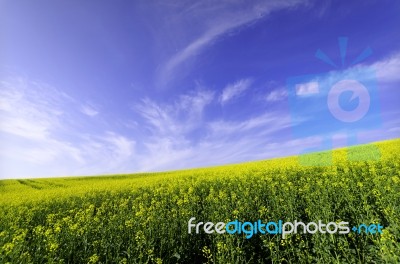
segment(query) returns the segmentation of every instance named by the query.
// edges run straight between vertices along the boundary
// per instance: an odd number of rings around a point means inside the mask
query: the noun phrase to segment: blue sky
[[[232,163],[298,154],[308,148],[318,146],[323,138],[332,138],[334,147],[346,146],[348,133],[357,134],[360,143],[399,137],[400,131],[399,89],[400,79],[400,33],[396,25],[400,24],[400,3],[396,1],[131,1],[20,1],[3,0],[0,6],[0,178],[37,177],[104,174],[178,169]],[[366,68],[373,69],[374,88],[379,96],[370,97],[378,103],[379,109],[365,115],[362,122],[332,126],[326,115],[326,95],[309,97],[310,101],[290,101],[287,82],[291,77],[308,75],[321,85],[332,85],[329,78],[362,77],[359,72]],[[342,65],[338,37],[348,37],[346,55]],[[340,103],[349,111],[364,99],[349,100],[351,94]],[[319,49],[335,63],[336,68],[314,56]],[[368,47],[372,54],[355,65],[351,64]],[[308,86],[297,86],[303,92],[312,88]]]

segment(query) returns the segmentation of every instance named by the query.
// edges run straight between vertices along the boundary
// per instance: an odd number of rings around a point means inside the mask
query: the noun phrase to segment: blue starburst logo
[[[315,57],[334,68],[330,72],[291,77],[287,79],[288,97],[293,124],[292,130],[296,138],[318,138],[319,145],[304,150],[300,156],[300,162],[304,165],[332,165],[332,160],[332,138],[337,135],[347,134],[347,145],[356,145],[359,141],[359,134],[380,128],[381,124],[378,93],[376,83],[375,70],[363,64],[364,60],[372,55],[372,49],[367,47],[349,64],[346,60],[347,54],[348,38],[342,37],[338,38],[341,67],[319,48],[315,53]],[[364,148],[361,152],[355,148],[349,148],[348,158],[352,160],[375,160],[381,158],[378,149],[374,147]],[[321,154],[319,159],[309,159],[308,153],[321,150],[328,150]]]

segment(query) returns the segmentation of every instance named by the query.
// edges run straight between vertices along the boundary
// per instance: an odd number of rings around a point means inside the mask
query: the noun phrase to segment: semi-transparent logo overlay
[[[195,217],[191,217],[188,222],[188,234],[198,234],[202,232],[209,234],[214,234],[212,233],[222,234],[226,233],[232,235],[236,234],[238,235],[243,234],[248,240],[255,235],[281,235],[284,240],[289,234],[314,234],[318,233],[325,234],[339,234],[343,235],[348,234],[351,232],[358,234],[368,234],[370,235],[383,233],[383,226],[378,223],[356,225],[351,227],[348,222],[345,221],[324,223],[323,221],[311,222],[306,223],[296,220],[293,222],[285,222],[282,220],[267,222],[259,219],[254,222],[243,222],[236,220],[227,223],[221,222],[216,222],[218,223],[197,221]]]
[[[337,134],[346,134],[348,146],[358,144],[360,134],[369,131],[379,129],[381,125],[380,109],[375,69],[362,63],[363,61],[372,54],[372,50],[367,48],[351,61],[346,57],[348,38],[340,36],[339,41],[340,65],[331,60],[328,55],[321,50],[317,50],[315,57],[332,66],[332,71],[322,73],[294,76],[287,79],[288,98],[293,125],[292,130],[295,138],[302,139],[313,137],[319,137],[320,145],[304,150],[300,155],[300,162],[304,165],[330,165],[332,161],[332,138]],[[355,148],[348,148],[348,160],[376,160],[380,158],[379,150],[374,146],[363,147],[362,154]],[[309,159],[307,153],[320,150],[327,150],[320,155],[318,159]]]

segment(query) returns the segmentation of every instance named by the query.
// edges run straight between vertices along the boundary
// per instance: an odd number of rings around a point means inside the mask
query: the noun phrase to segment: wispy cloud
[[[81,112],[86,115],[91,117],[95,116],[99,114],[99,112],[92,104],[88,103],[89,104],[83,104],[80,109]]]
[[[318,94],[319,92],[319,82],[317,81],[310,81],[312,82],[305,83],[301,83],[297,85],[296,84],[295,90],[296,88],[296,95],[301,96]]]
[[[0,98],[0,110],[2,110],[0,131],[11,134],[30,139],[44,139],[48,137],[54,127],[59,126],[59,117],[64,111],[59,107],[59,103],[63,96],[53,88],[49,87],[44,87],[37,83],[31,82],[30,84],[22,79],[14,79],[12,80],[5,80],[1,81]],[[45,88],[49,91],[49,97],[44,99],[41,94]],[[49,107],[52,111],[47,111]]]
[[[318,142],[315,138],[303,139],[291,139],[290,128],[302,124],[303,120],[298,120],[296,124],[290,118],[289,114],[280,110],[266,111],[241,119],[226,119],[214,109],[221,108],[220,102],[228,103],[244,93],[251,85],[251,79],[242,79],[229,85],[219,94],[203,87],[175,96],[176,100],[168,103],[145,98],[132,108],[141,116],[137,119],[115,120],[124,124],[124,130],[134,131],[144,129],[143,135],[136,139],[135,133],[124,134],[114,127],[113,121],[108,120],[100,126],[91,126],[92,122],[101,122],[92,118],[93,112],[82,114],[83,106],[93,106],[93,111],[97,111],[93,104],[83,103],[48,85],[19,78],[0,80],[0,163],[0,178],[95,174],[123,172],[166,170],[246,161],[299,153],[307,147],[318,146]],[[398,55],[371,64],[378,73],[378,81],[397,83]],[[398,122],[385,124],[383,133],[371,133],[366,136],[367,140],[398,136]],[[287,94],[282,88],[278,88],[267,94],[267,102],[282,100]],[[213,108],[213,117],[206,116],[209,109]],[[333,72],[326,78],[330,78],[337,73]],[[320,79],[320,84],[327,81]]]
[[[269,102],[275,102],[283,100],[286,98],[287,98],[287,89],[285,88],[277,88],[268,93],[266,97],[266,101]]]
[[[378,81],[383,82],[391,82],[400,81],[400,52],[398,52],[385,59],[379,61],[371,65],[377,72],[377,77]]]
[[[130,172],[135,164],[136,150],[136,140],[112,131],[106,131],[95,135],[84,135],[83,138],[78,147],[81,153],[85,158],[85,164],[78,171],[78,173],[93,174],[99,174],[121,172]]]
[[[155,133],[166,134],[172,133],[179,134],[188,132],[194,128],[200,126],[203,111],[206,106],[211,103],[214,98],[214,92],[207,90],[198,90],[198,91],[182,95],[178,97],[178,100],[171,104],[163,104],[161,105],[148,98],[141,99],[143,100],[133,108],[144,118],[147,125],[150,125],[149,129]]]
[[[134,128],[147,129],[141,139],[128,135],[124,135],[113,129],[112,122],[104,129],[93,133],[90,128],[82,130],[76,123],[85,123],[89,120],[94,121],[88,116],[82,115],[79,108],[82,104],[48,86],[17,79],[1,82],[1,99],[0,103],[1,121],[0,141],[2,146],[0,150],[1,164],[0,177],[36,177],[66,175],[98,174],[124,172],[166,170],[240,162],[301,153],[307,147],[318,146],[318,138],[298,139],[291,139],[290,128],[302,124],[301,120],[295,123],[290,118],[289,113],[282,111],[265,111],[244,119],[227,120],[215,114],[211,119],[205,117],[209,107],[222,107],[216,101],[215,92],[205,89],[199,89],[177,96],[175,101],[169,103],[146,99],[142,100],[132,109],[142,117],[133,121],[125,119],[126,123],[134,122]],[[398,133],[398,122],[387,127],[385,133]],[[277,94],[282,90],[276,89]]]
[[[229,32],[247,25],[251,25],[258,20],[262,19],[270,13],[280,9],[293,7],[304,1],[294,0],[286,0],[284,1],[222,1],[217,3],[208,1],[198,2],[190,6],[186,6],[182,3],[181,7],[184,11],[182,17],[175,17],[174,20],[183,20],[178,24],[185,25],[184,18],[189,12],[191,19],[191,25],[196,24],[201,30],[198,31],[198,35],[192,36],[191,32],[193,31],[191,27],[180,29],[188,34],[184,37],[191,39],[184,47],[167,60],[160,70],[159,75],[159,83],[165,84],[175,77],[176,69],[180,67],[183,63],[199,54],[205,48]]]
[[[202,89],[196,91],[178,96],[176,101],[169,104],[156,102],[147,98],[144,99],[133,108],[143,119],[142,126],[146,127],[151,133],[141,143],[143,147],[143,152],[141,156],[137,158],[137,170],[143,171],[156,170],[171,168],[175,165],[184,164],[186,159],[196,152],[193,140],[190,133],[197,129],[201,129],[205,122],[203,114],[205,109],[214,99],[214,92]]]
[[[86,123],[85,119],[80,119],[79,110],[80,103],[49,85],[20,78],[9,78],[0,82],[0,138],[1,146],[0,153],[1,165],[0,178],[68,175],[104,173],[120,169],[135,153],[135,141],[115,132],[109,131],[99,131],[94,134],[89,132],[91,127],[86,127],[82,131],[82,124]]]
[[[248,79],[242,79],[232,84],[227,85],[223,90],[221,95],[219,99],[222,105],[232,100],[237,97],[238,97],[249,88],[252,83],[252,79],[246,78]]]
[[[246,120],[228,121],[221,118],[212,120],[205,119],[203,115],[207,107],[211,107],[212,97],[211,92],[203,91],[186,95],[181,95],[176,102],[169,104],[155,102],[147,99],[141,102],[135,109],[141,114],[152,133],[143,143],[144,154],[137,159],[139,170],[148,171],[194,167],[236,162],[258,158],[265,158],[274,154],[263,147],[275,134],[288,128],[292,123],[288,114],[281,112],[262,113]],[[196,114],[190,114],[190,118],[184,114],[194,103],[198,101],[198,107],[194,107]]]
[[[221,136],[226,137],[233,134],[239,134],[243,132],[249,133],[254,132],[253,129],[261,129],[258,133],[262,134],[269,133],[289,127],[291,123],[290,117],[280,112],[269,112],[271,113],[266,113],[241,121],[226,121],[222,120],[211,122],[209,124],[210,132],[211,130],[213,136]]]
[[[359,82],[368,81],[372,79],[376,80],[380,84],[392,84],[400,81],[400,75],[397,73],[400,72],[400,53],[396,53],[373,63],[364,63],[355,65],[342,70],[333,70],[324,75],[316,76],[311,80],[307,82],[298,84],[294,87],[296,95],[301,96],[326,96],[327,91],[322,89],[327,89],[338,80],[353,80],[355,77]]]
[[[290,118],[283,113],[272,113],[270,114],[262,114],[248,120],[233,122],[229,122],[221,120],[208,123],[202,131],[203,137],[195,141],[188,138],[170,137],[165,137],[159,138],[151,145],[146,145],[154,154],[150,156],[157,157],[157,162],[149,163],[149,159],[144,159],[142,165],[144,170],[165,170],[173,168],[185,168],[223,164],[263,159],[270,157],[275,157],[282,152],[282,148],[276,148],[276,152],[266,146],[274,138],[274,134],[284,131],[290,126]],[[296,153],[294,149],[286,149],[286,153]],[[297,145],[297,149],[301,148]],[[161,162],[158,162],[159,158]]]

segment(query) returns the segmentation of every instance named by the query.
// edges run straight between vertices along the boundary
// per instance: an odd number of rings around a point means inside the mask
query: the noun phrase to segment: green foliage
[[[0,263],[400,263],[400,156],[399,151],[400,139],[375,143],[381,155],[380,159],[356,161],[354,157],[363,157],[365,148],[351,148],[351,160],[347,159],[346,149],[336,150],[332,152],[333,166],[301,166],[297,157],[292,157],[209,168],[161,173],[92,177],[0,181]],[[367,223],[381,223],[384,227],[383,235],[332,234],[293,234],[284,239],[276,235],[255,235],[250,240],[241,235],[217,234],[188,234],[187,223],[192,216],[198,221],[228,222],[232,220],[251,221],[259,219],[293,221],[348,221],[352,224]],[[309,155],[308,159],[318,159],[319,155]]]

